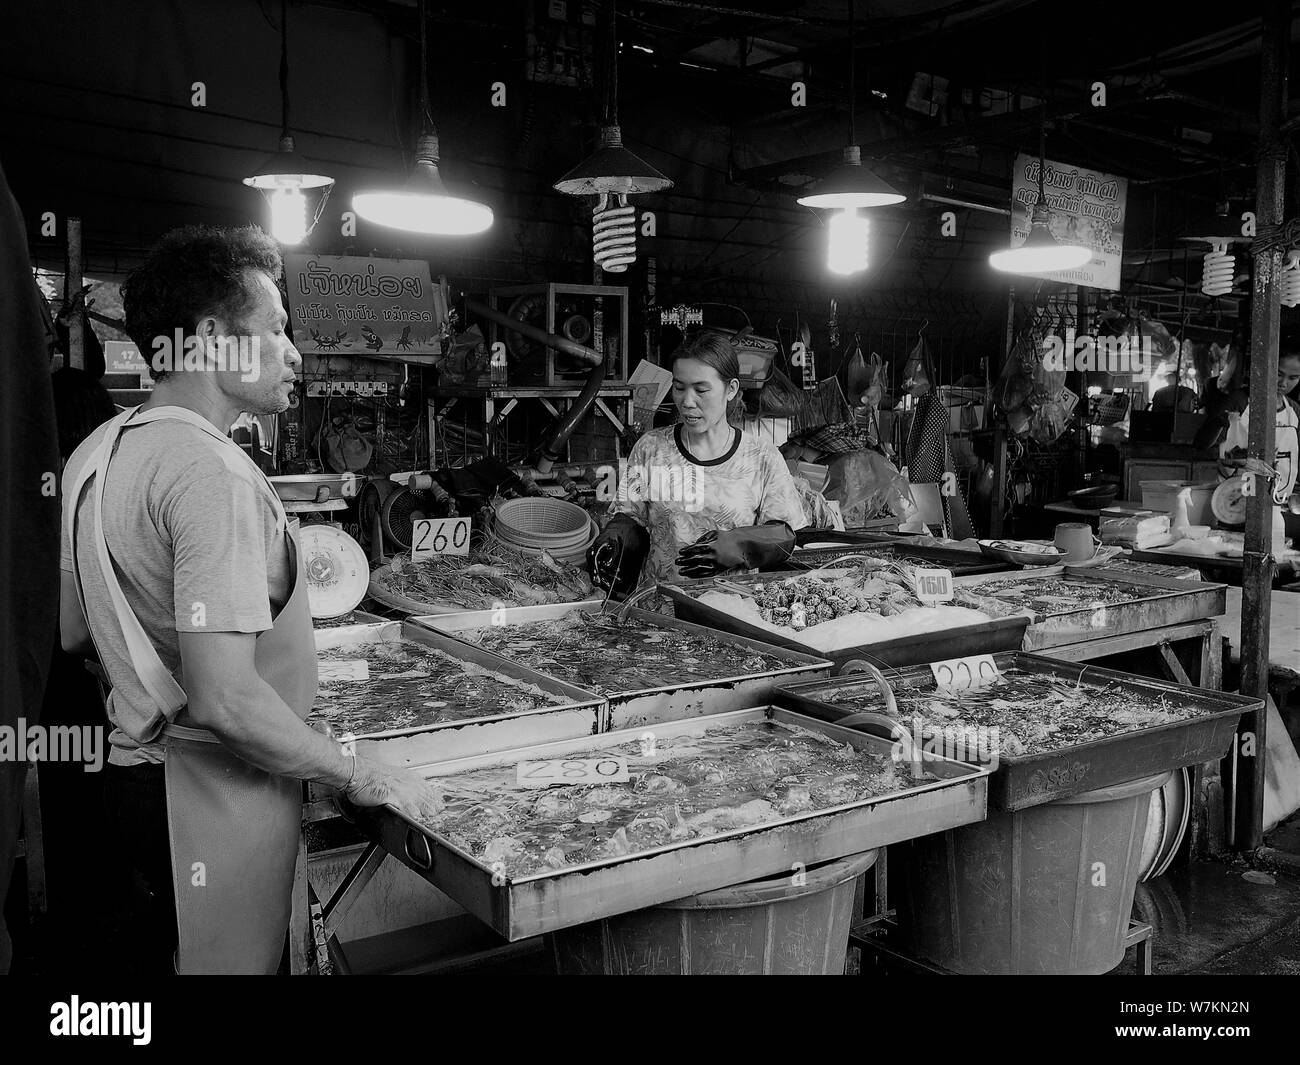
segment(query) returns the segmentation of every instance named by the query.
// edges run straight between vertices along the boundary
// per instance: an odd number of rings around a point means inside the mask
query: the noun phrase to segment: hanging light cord
[[[422,134],[428,134],[434,132],[434,125],[429,102],[426,21],[425,0],[419,0],[418,9],[420,49],[420,102],[422,126],[421,130]]]
[[[856,133],[856,83],[855,72],[856,64],[855,41],[855,0],[848,0],[848,27],[850,66],[849,73],[849,145],[857,144]]]
[[[281,0],[281,50],[279,72],[279,80],[282,103],[282,138],[290,136],[289,69],[287,39],[287,0]]]

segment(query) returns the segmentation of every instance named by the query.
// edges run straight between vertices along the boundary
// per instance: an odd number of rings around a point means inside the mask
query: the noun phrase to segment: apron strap
[[[94,476],[93,496],[94,544],[103,577],[134,672],[166,721],[170,722],[187,702],[186,693],[163,663],[123,593],[107,544],[103,524],[103,503],[107,471],[119,437],[128,424],[141,425],[163,420],[179,420],[196,427],[234,450],[245,464],[256,472],[258,481],[273,504],[277,519],[277,535],[284,535],[288,526],[287,515],[279,498],[265,476],[239,446],[219,433],[209,422],[188,409],[174,406],[165,406],[139,413],[139,407],[129,410],[111,420],[99,447],[87,460],[74,483],[67,521],[71,557],[78,600],[86,617],[85,601],[77,563],[76,524],[81,495],[89,479]],[[221,454],[228,467],[238,476],[240,471],[236,457],[224,448]]]

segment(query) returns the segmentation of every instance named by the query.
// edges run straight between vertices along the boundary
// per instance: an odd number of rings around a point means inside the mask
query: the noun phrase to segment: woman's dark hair
[[[190,226],[168,232],[150,252],[144,263],[127,278],[122,287],[125,330],[146,361],[151,361],[155,337],[171,337],[179,327],[188,337],[201,317],[214,313],[231,322],[241,322],[254,305],[256,295],[248,290],[244,274],[250,268],[264,272],[275,281],[282,271],[282,259],[277,243],[257,227],[223,228],[204,226]],[[157,381],[167,376],[167,370],[151,367],[150,374]]]
[[[691,359],[702,363],[717,372],[724,384],[740,379],[740,367],[736,349],[727,335],[713,330],[703,330],[686,338],[672,353],[670,365],[681,359]],[[738,422],[743,414],[743,402],[740,391],[729,403],[727,409],[728,422]]]
[[[71,367],[62,367],[51,375],[60,454],[66,460],[96,427],[115,416],[117,409],[110,395],[98,380],[86,371]]]

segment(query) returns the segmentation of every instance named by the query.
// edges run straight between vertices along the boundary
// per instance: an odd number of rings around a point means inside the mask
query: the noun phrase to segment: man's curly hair
[[[282,271],[282,259],[277,243],[256,226],[233,228],[190,226],[168,232],[150,252],[144,263],[129,275],[122,287],[125,330],[146,361],[150,361],[156,336],[172,336],[178,327],[189,337],[201,317],[215,314],[230,322],[241,322],[256,300],[245,284],[244,271],[249,268],[263,271],[275,281]],[[150,369],[155,380],[165,377],[168,371]]]

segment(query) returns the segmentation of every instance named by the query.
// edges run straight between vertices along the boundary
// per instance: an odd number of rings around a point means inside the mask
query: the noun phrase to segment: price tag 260
[[[953,600],[953,582],[952,573],[945,569],[918,568],[914,572],[914,581],[917,597],[924,603],[930,603]]]
[[[413,522],[412,545],[412,562],[439,555],[468,555],[472,521],[469,517],[436,519],[418,519]]]
[[[525,787],[547,787],[555,785],[587,785],[603,783],[625,783],[630,781],[626,758],[609,756],[597,758],[554,759],[517,763],[517,785]]]
[[[962,690],[982,687],[998,680],[1001,674],[992,656],[985,654],[936,662],[929,664],[937,686],[951,690]]]

